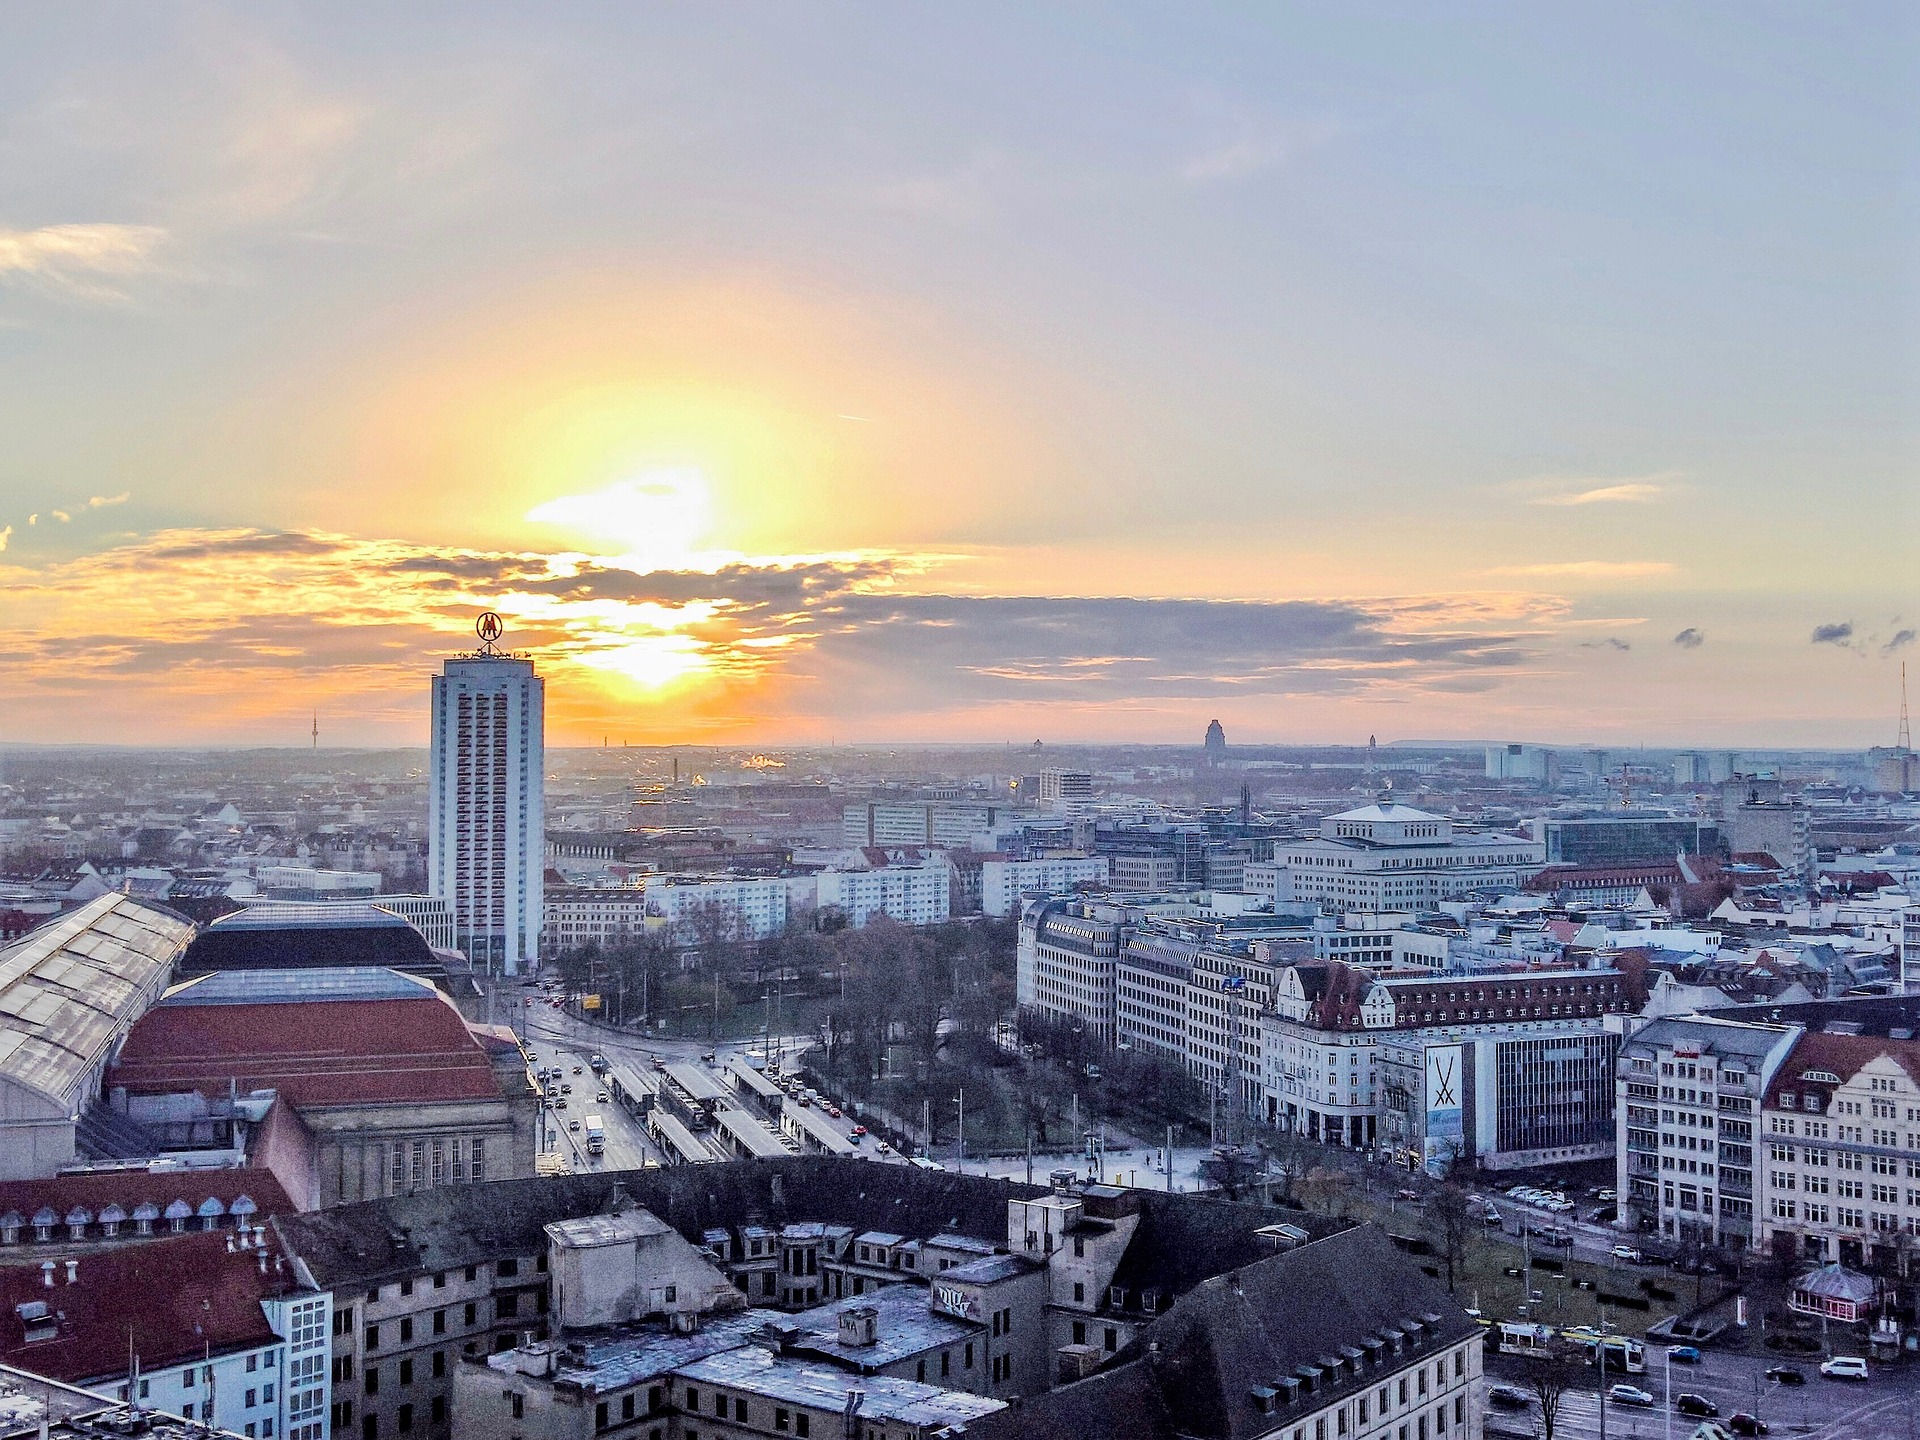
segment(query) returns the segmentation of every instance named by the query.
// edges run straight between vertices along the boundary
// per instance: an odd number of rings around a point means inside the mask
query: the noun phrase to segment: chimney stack
[[[55,1282],[54,1277],[55,1263],[51,1261],[44,1261],[41,1265],[43,1281],[43,1285],[47,1288],[53,1288]]]
[[[67,1259],[65,1263],[66,1269],[66,1282],[70,1285],[77,1283],[77,1275],[78,1263],[77,1259]]]

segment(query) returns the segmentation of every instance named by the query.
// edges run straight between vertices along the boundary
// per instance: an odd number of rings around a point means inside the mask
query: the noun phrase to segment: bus
[[[585,1129],[587,1152],[592,1155],[601,1155],[604,1150],[605,1138],[602,1118],[595,1114],[590,1114],[585,1117]]]
[[[1645,1374],[1645,1356],[1643,1344],[1626,1336],[1609,1336],[1602,1339],[1588,1339],[1584,1345],[1587,1363],[1598,1364],[1598,1358],[1604,1349],[1606,1374]]]
[[[1524,1322],[1501,1322],[1495,1329],[1497,1348],[1501,1353],[1522,1355],[1545,1356],[1552,1352],[1557,1338],[1556,1331],[1549,1325]]]

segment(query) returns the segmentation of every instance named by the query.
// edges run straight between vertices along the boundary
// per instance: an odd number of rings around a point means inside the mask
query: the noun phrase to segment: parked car
[[[1820,1373],[1826,1378],[1864,1381],[1869,1378],[1868,1368],[1865,1360],[1859,1356],[1834,1356],[1820,1365]]]
[[[1613,1188],[1603,1187],[1595,1192],[1594,1198],[1599,1201],[1608,1202],[1617,1200],[1617,1194]]]
[[[1503,1224],[1503,1217],[1497,1209],[1490,1205],[1485,1210],[1483,1217],[1484,1223],[1489,1226],[1499,1226]]]
[[[1527,1409],[1532,1401],[1530,1393],[1516,1386],[1503,1384],[1492,1386],[1488,1393],[1488,1401],[1497,1408],[1510,1409]]]
[[[882,1154],[887,1154],[892,1153],[890,1145],[883,1141],[876,1141],[875,1148],[877,1153]]]
[[[701,1054],[701,1060],[708,1065],[713,1065],[716,1060],[716,1051],[709,1050]]]
[[[1719,1415],[1717,1404],[1706,1397],[1692,1392],[1684,1392],[1674,1398],[1673,1407],[1676,1413],[1697,1418],[1710,1418]]]
[[[563,1095],[572,1095],[573,1088],[570,1083],[563,1083],[560,1088]]]
[[[1756,1437],[1768,1435],[1769,1431],[1768,1425],[1749,1412],[1737,1412],[1729,1418],[1726,1428],[1736,1436]]]
[[[1617,1405],[1644,1408],[1653,1406],[1656,1398],[1649,1392],[1629,1384],[1619,1383],[1611,1386],[1607,1393],[1607,1401]]]
[[[570,1132],[578,1132],[581,1128],[581,1122],[577,1119],[570,1119],[568,1123],[568,1128]]]
[[[1798,1368],[1790,1365],[1776,1365],[1765,1371],[1765,1378],[1770,1382],[1785,1386],[1802,1386],[1807,1382],[1804,1372]]]
[[[843,1118],[842,1111],[836,1106],[828,1106],[828,1112],[831,1118],[836,1119]]]
[[[1642,1254],[1638,1249],[1624,1244],[1612,1246],[1608,1254],[1613,1258],[1628,1263],[1639,1263],[1642,1259]]]
[[[1417,1202],[1420,1198],[1419,1193],[1411,1189],[1403,1188],[1396,1191],[1395,1199],[1406,1202]]]
[[[602,1090],[596,1093],[596,1102],[602,1104],[606,1104],[610,1102],[610,1097],[607,1091]]]
[[[577,1076],[583,1074],[583,1066],[579,1064],[574,1064],[571,1068],[571,1073]]]
[[[850,1131],[850,1138],[856,1138],[866,1137],[868,1131],[866,1126],[859,1124],[855,1124]]]
[[[1691,1365],[1702,1363],[1702,1353],[1697,1347],[1689,1345],[1670,1346],[1666,1353],[1671,1362]]]

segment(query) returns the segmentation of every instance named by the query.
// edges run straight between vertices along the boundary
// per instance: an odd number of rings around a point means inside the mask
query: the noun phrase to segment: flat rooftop
[[[1005,1408],[1004,1402],[960,1391],[945,1390],[926,1384],[887,1377],[856,1375],[775,1355],[753,1346],[714,1355],[675,1370],[686,1381],[728,1387],[795,1405],[831,1412],[843,1411],[852,1392],[857,1391],[864,1397],[858,1414],[865,1419],[895,1421],[914,1426],[962,1425]]]

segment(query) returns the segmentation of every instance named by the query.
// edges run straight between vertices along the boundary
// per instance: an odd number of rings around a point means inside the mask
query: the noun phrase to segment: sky
[[[1920,658],[1916,216],[1920,17],[1907,5],[742,4],[59,5],[0,13],[0,741],[290,744],[393,744],[425,741],[428,676],[491,607],[547,678],[549,738],[572,744],[1198,740],[1214,716],[1237,742],[1452,738],[1610,744],[1863,746],[1894,741],[1902,660]]]

